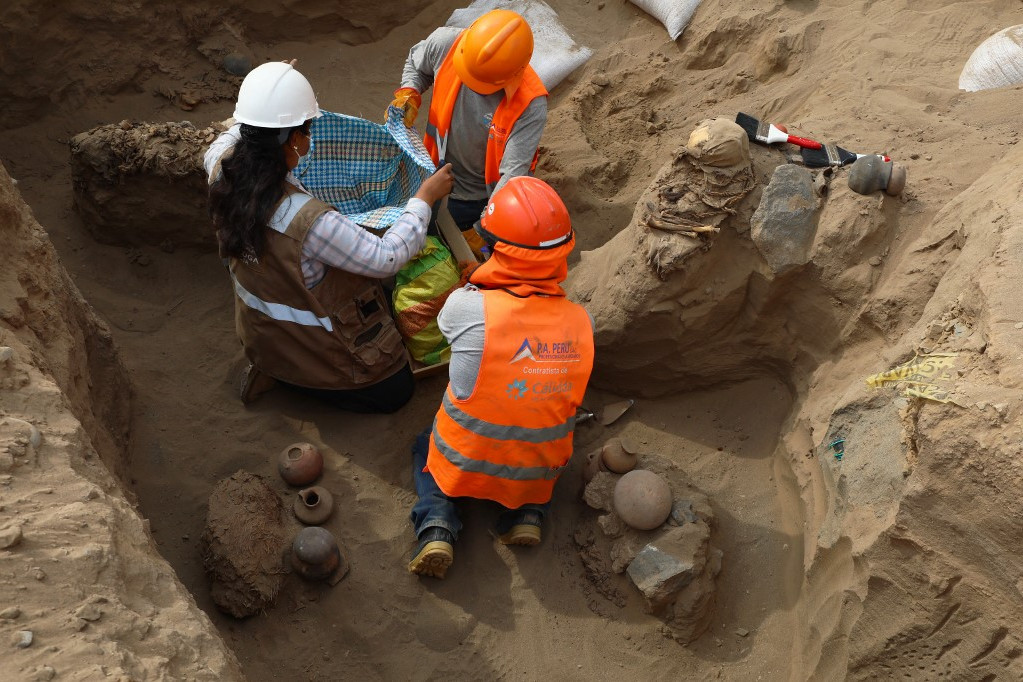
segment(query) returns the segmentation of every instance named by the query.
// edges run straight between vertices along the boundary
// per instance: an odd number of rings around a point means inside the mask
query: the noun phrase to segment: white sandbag
[[[506,9],[514,11],[524,17],[531,27],[534,38],[534,50],[530,63],[548,90],[552,90],[566,77],[590,58],[592,50],[573,41],[560,22],[555,11],[542,0],[475,0],[470,6],[453,12],[446,25],[466,29],[476,18],[493,9]]]
[[[631,0],[631,2],[651,15],[662,23],[668,32],[671,39],[676,40],[681,34],[698,7],[701,0]]]
[[[1023,82],[1023,25],[1017,25],[1002,30],[983,41],[974,51],[963,68],[959,80],[959,88],[971,92],[1007,86]]]
[[[677,40],[700,5],[700,0],[629,0],[635,6],[654,17],[663,24],[672,40]]]

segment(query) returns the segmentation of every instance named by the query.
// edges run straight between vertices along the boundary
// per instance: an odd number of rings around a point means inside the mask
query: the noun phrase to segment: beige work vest
[[[311,388],[339,390],[363,387],[390,377],[409,362],[402,340],[394,324],[383,287],[374,279],[329,267],[323,279],[311,289],[306,288],[301,267],[302,246],[309,229],[322,214],[335,209],[309,195],[289,187],[276,208],[267,230],[266,250],[258,263],[251,264],[232,257],[229,264],[235,291],[236,328],[248,359],[263,372],[285,382]]]

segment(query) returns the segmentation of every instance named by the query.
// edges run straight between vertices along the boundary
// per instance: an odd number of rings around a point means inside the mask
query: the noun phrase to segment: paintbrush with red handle
[[[762,122],[747,114],[741,112],[736,115],[735,122],[744,130],[751,141],[767,144],[782,143],[789,143],[807,149],[821,149],[822,144],[816,141],[791,135],[781,128],[775,125]]]

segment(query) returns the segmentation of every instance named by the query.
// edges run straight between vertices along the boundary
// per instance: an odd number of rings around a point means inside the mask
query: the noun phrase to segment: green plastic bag
[[[397,273],[393,299],[396,326],[402,335],[410,355],[417,361],[429,366],[450,360],[450,347],[441,332],[437,323],[437,317],[449,294],[459,285],[461,276],[460,269],[447,247],[436,237],[428,236],[423,249]]]

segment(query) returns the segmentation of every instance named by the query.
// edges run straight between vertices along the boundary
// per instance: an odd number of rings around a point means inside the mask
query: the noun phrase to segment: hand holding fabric
[[[421,96],[419,92],[412,88],[406,87],[397,89],[394,93],[395,97],[389,106],[394,106],[404,110],[404,125],[411,128],[414,123],[421,103]],[[387,115],[385,110],[385,120]]]

